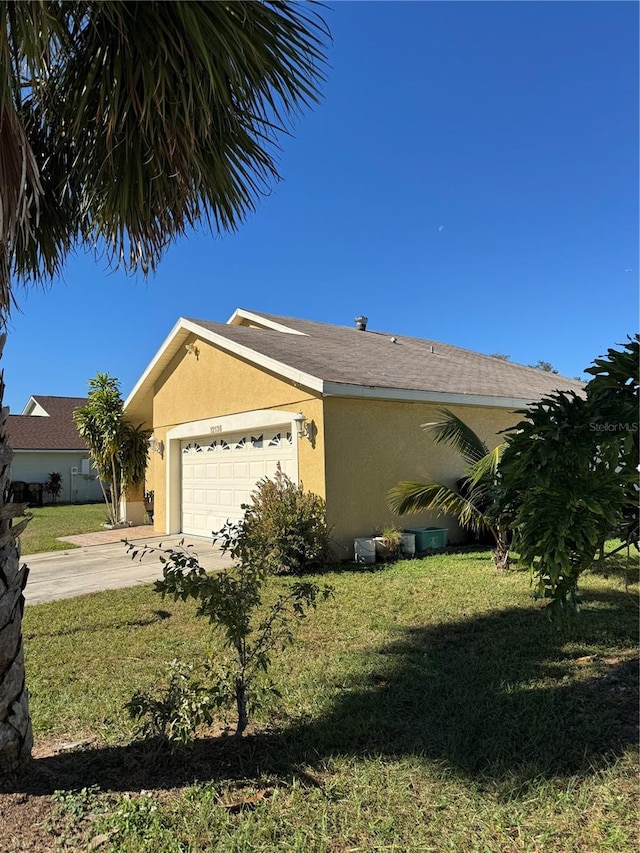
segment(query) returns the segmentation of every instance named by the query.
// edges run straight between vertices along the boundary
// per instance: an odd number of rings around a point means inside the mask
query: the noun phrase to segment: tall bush
[[[249,559],[259,559],[270,574],[298,573],[319,568],[326,564],[330,555],[325,501],[318,495],[304,491],[303,487],[294,483],[278,466],[273,479],[265,478],[259,481],[249,503],[244,505],[245,515],[241,522],[243,546],[247,549]],[[221,538],[220,534],[214,533],[214,537]]]
[[[124,415],[124,402],[121,395],[118,380],[108,374],[97,373],[89,382],[90,391],[85,405],[75,410],[73,416],[79,433],[86,443],[91,457],[99,475],[101,487],[112,525],[117,525],[120,519],[120,503],[122,494],[144,483],[148,456],[148,442],[150,431],[129,422]]]
[[[59,496],[62,490],[62,474],[59,472],[51,472],[48,477],[48,479],[44,485],[44,491],[51,495],[52,503],[56,504]]]
[[[599,564],[605,565],[615,551],[605,549],[606,539],[621,538],[619,549],[638,545],[638,451],[639,437],[638,406],[640,345],[637,335],[618,350],[612,348],[585,371],[594,377],[587,383],[584,396],[565,393],[551,394],[523,412],[524,419],[507,432],[505,449],[500,468],[502,476],[498,503],[501,512],[508,519],[514,538],[513,546],[523,564],[530,568],[539,595],[549,600],[551,616],[558,616],[575,610],[578,604],[577,587],[581,573]]]

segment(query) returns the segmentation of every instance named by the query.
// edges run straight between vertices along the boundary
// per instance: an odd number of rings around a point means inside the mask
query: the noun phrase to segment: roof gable
[[[214,345],[323,395],[365,396],[383,399],[414,400],[519,408],[557,390],[581,392],[583,385],[577,381],[439,342],[384,332],[370,331],[238,309],[226,324],[182,317],[127,399],[124,408],[140,417],[150,417],[153,383],[191,333]]]
[[[9,415],[7,419],[7,430],[11,446],[15,450],[78,450],[88,453],[86,445],[78,433],[73,420],[73,411],[86,403],[86,398],[43,396],[32,396],[21,415]]]

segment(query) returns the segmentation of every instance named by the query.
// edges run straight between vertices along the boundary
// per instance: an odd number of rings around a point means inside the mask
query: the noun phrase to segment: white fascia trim
[[[31,396],[25,406],[21,414],[31,416],[44,416],[49,417],[49,413],[44,408],[41,404],[37,402],[34,396]]]
[[[148,378],[152,373],[157,364],[178,333],[179,333],[186,322],[183,318],[179,319],[161,345],[145,370],[132,390],[127,397],[124,403],[125,411],[127,407],[145,383]]]
[[[323,396],[335,396],[365,398],[383,400],[392,400],[406,402],[432,402],[444,404],[470,405],[513,409],[527,408],[534,401],[522,398],[503,397],[457,393],[388,388],[372,386],[362,386],[331,382],[324,382]]]
[[[239,356],[250,362],[291,381],[295,384],[322,393],[324,383],[321,379],[298,370],[287,364],[281,362],[257,352],[253,349],[228,339],[224,336],[202,327],[188,321],[183,321],[183,328],[198,335],[221,349]]]
[[[297,330],[261,316],[261,315],[244,309],[238,308],[227,322],[230,325],[242,325],[236,321],[245,319],[260,326],[284,333],[297,335],[308,336],[304,333]]]
[[[223,350],[239,356],[252,363],[269,370],[284,378],[288,379],[296,384],[321,393],[323,384],[322,380],[298,370],[288,365],[263,355],[248,347],[237,343],[194,322],[180,318],[171,331],[124,402],[125,411],[152,375],[158,364],[177,336],[183,333],[182,338],[191,333],[197,335],[202,339],[208,341]]]
[[[227,352],[237,355],[250,362],[294,383],[326,396],[336,396],[412,402],[431,402],[443,404],[469,405],[513,409],[528,408],[535,399],[390,388],[325,381],[260,353],[251,348],[233,341],[194,322],[180,318],[167,337],[125,401],[125,410],[152,374],[158,363],[177,336],[182,333],[182,338],[191,333]],[[238,308],[228,323],[232,324],[234,317],[254,318],[266,324],[259,316]],[[285,327],[280,327],[281,331],[300,334]],[[274,330],[279,324],[269,323]],[[237,429],[243,429],[246,425],[240,424]],[[236,427],[230,427],[228,431],[234,431]]]
[[[286,425],[292,427],[292,434],[296,434],[295,424],[293,420],[296,412],[272,410],[253,410],[247,412],[199,420],[181,424],[167,431],[165,441],[184,440],[191,438],[259,429],[270,426],[281,426]]]

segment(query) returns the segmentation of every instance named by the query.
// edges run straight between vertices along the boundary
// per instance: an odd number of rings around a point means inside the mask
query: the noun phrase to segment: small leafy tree
[[[551,363],[545,360],[538,360],[535,364],[529,365],[530,367],[549,373],[557,375],[559,372]]]
[[[240,523],[243,546],[250,560],[264,563],[265,568],[272,574],[297,573],[322,567],[329,559],[329,533],[326,522],[326,504],[320,496],[304,490],[302,485],[297,485],[283,472],[279,464],[273,478],[264,478],[259,481],[248,504],[243,505],[244,517]]]
[[[111,524],[117,525],[120,518],[120,503],[122,494],[144,482],[148,456],[148,442],[150,431],[132,424],[123,416],[123,403],[118,380],[106,373],[98,373],[89,382],[90,389],[86,405],[74,411],[74,418],[79,434],[85,441],[98,473],[103,494],[109,513]]]
[[[229,523],[215,535],[221,540],[223,550],[234,558],[234,566],[227,570],[210,575],[200,566],[196,555],[185,549],[160,549],[163,566],[163,579],[156,582],[155,590],[163,596],[171,596],[176,600],[194,599],[197,603],[196,616],[206,619],[222,636],[223,645],[230,655],[225,659],[209,661],[204,668],[209,684],[177,662],[172,663],[173,674],[168,687],[160,697],[138,693],[128,705],[130,712],[135,719],[149,718],[144,732],[175,740],[174,731],[181,743],[188,743],[198,723],[211,723],[214,708],[235,706],[237,717],[235,736],[240,738],[248,725],[251,710],[257,706],[265,689],[274,691],[271,681],[264,684],[273,654],[294,641],[292,624],[305,618],[309,609],[317,607],[317,601],[330,595],[331,589],[309,582],[292,582],[270,603],[263,606],[263,594],[271,570],[266,554],[261,558],[250,545],[243,522]],[[128,545],[133,557],[137,556],[138,548]],[[143,555],[155,549],[142,548]]]
[[[426,510],[434,510],[454,516],[463,528],[475,534],[489,533],[494,543],[493,559],[497,568],[504,569],[509,566],[509,540],[507,528],[501,517],[493,510],[494,497],[499,475],[498,471],[503,445],[499,445],[491,451],[471,428],[449,410],[444,409],[439,412],[441,420],[423,425],[423,429],[430,431],[436,443],[447,443],[460,455],[465,467],[465,474],[453,487],[434,480],[424,482],[404,481],[399,483],[389,491],[387,498],[390,509],[397,514],[416,513]]]
[[[44,491],[51,495],[53,505],[55,505],[62,489],[62,474],[58,472],[53,472],[48,475],[48,479],[44,485]]]
[[[619,549],[638,545],[638,430],[639,340],[637,336],[618,350],[612,349],[585,371],[594,377],[586,386],[584,397],[569,392],[552,394],[523,412],[524,420],[506,432],[506,446],[500,468],[502,478],[498,498],[499,509],[507,517],[514,536],[513,548],[532,572],[538,595],[550,600],[550,616],[557,617],[577,609],[577,584],[582,572],[608,559]],[[606,552],[605,541],[613,536],[623,539],[620,548]]]
[[[202,668],[205,671],[201,675],[193,664],[174,659],[167,663],[168,675],[168,683],[158,691],[158,695],[147,693],[136,693],[127,704],[127,709],[133,719],[140,721],[139,734],[143,739],[158,738],[168,743],[174,748],[188,747],[193,742],[196,728],[201,725],[209,725],[213,723],[216,710],[224,704],[224,694],[209,677],[211,668],[207,660]]]

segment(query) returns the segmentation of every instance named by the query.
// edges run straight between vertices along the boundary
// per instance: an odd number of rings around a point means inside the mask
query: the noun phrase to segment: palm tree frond
[[[122,488],[125,493],[129,490],[138,486],[144,482],[148,462],[149,440],[151,430],[146,429],[141,425],[136,426],[124,419],[121,425],[119,458],[121,466]]]
[[[422,428],[433,433],[435,443],[448,443],[456,453],[460,455],[468,465],[474,464],[487,454],[488,449],[484,443],[470,427],[448,409],[443,409],[438,412],[442,419],[431,423],[423,424]]]
[[[424,483],[405,481],[396,485],[388,492],[387,501],[390,509],[400,515],[416,513],[431,510],[457,518],[461,525],[477,532],[486,528],[485,516],[480,512],[471,495],[465,496],[444,484],[435,481]]]
[[[496,480],[501,459],[507,444],[502,443],[498,445],[486,454],[469,468],[468,477],[470,486],[474,487],[483,482],[492,482]]]
[[[7,255],[0,255],[0,305],[8,309],[10,274],[25,284],[59,275],[66,256],[83,241],[98,247],[110,266],[146,273],[154,270],[170,243],[201,222],[218,232],[236,230],[278,180],[278,139],[289,132],[299,111],[319,101],[328,35],[323,20],[305,5],[279,2],[158,2],[132,3],[113,0],[78,0],[74,3],[0,2],[0,108],[0,243]]]

